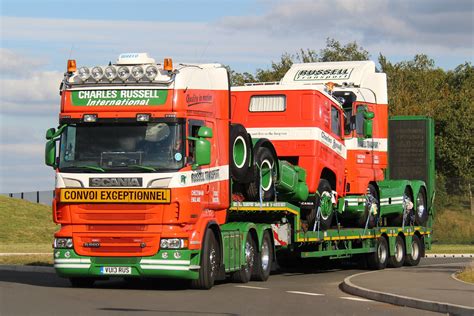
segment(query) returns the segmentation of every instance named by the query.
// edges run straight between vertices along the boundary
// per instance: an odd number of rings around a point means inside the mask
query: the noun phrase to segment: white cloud
[[[38,58],[28,58],[17,53],[10,49],[0,48],[0,74],[3,76],[8,75],[12,75],[16,77],[25,77],[29,75],[36,69],[40,66],[45,64],[45,60]]]

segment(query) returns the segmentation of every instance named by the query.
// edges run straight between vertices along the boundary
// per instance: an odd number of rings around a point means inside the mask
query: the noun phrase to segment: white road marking
[[[366,302],[373,302],[375,301],[367,299],[355,297],[339,297],[342,299],[357,301]]]
[[[265,290],[269,288],[260,287],[252,286],[241,285],[238,285],[234,287],[245,288],[254,289],[261,290]]]
[[[298,294],[314,296],[323,296],[326,294],[314,293],[309,292],[293,291],[285,291],[288,293],[294,294]]]

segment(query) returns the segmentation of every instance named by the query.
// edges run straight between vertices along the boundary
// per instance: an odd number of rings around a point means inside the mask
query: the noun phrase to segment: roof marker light
[[[136,117],[137,121],[140,122],[148,122],[150,119],[150,114],[137,114]]]
[[[83,122],[92,123],[92,122],[96,122],[97,120],[97,114],[84,114],[83,117]]]

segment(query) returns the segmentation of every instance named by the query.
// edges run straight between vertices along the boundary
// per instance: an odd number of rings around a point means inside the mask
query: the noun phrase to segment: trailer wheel
[[[231,175],[233,179],[237,182],[245,182],[246,178],[248,175],[251,163],[251,159],[252,149],[250,137],[245,129],[242,125],[238,124],[232,124],[230,131],[230,138],[231,154],[230,165]]]
[[[402,266],[405,260],[406,253],[405,248],[405,243],[402,237],[401,236],[397,236],[395,242],[395,251],[394,255],[389,258],[388,262],[388,266],[393,268],[397,268]]]
[[[201,260],[198,279],[191,281],[191,287],[198,289],[210,289],[213,285],[219,270],[220,264],[220,251],[219,246],[213,231],[208,228],[205,235],[204,240],[201,256]]]
[[[375,215],[372,208],[376,206],[376,212],[380,212],[380,205],[377,190],[373,184],[368,184],[367,195],[368,203],[365,204],[364,211],[364,215],[358,219],[357,223],[359,227],[365,228],[367,222],[367,228],[373,228],[376,224],[376,213]],[[368,223],[367,221],[368,218]]]
[[[376,250],[375,252],[367,254],[367,264],[370,269],[378,270],[382,270],[386,267],[389,255],[389,252],[387,240],[383,237],[379,237],[377,241]]]
[[[94,278],[90,278],[86,277],[85,278],[77,277],[73,277],[69,278],[69,280],[70,282],[72,287],[77,288],[90,288],[94,286],[95,280]]]
[[[253,272],[255,261],[255,255],[256,253],[255,248],[255,243],[250,233],[248,231],[245,246],[245,250],[244,248],[245,254],[246,264],[238,271],[234,272],[231,276],[233,282],[242,283],[246,283],[250,281]]]
[[[422,253],[422,247],[423,247],[420,239],[417,235],[413,235],[412,239],[411,250],[411,254],[406,254],[405,260],[404,264],[408,266],[417,266],[419,263],[421,259]]]
[[[325,230],[331,226],[333,215],[332,195],[332,191],[330,183],[325,179],[320,179],[318,187],[318,192],[316,195],[314,206],[306,215],[306,220],[309,226],[309,229],[312,229],[316,220],[318,208],[321,208],[320,213],[320,221],[321,229]]]
[[[266,281],[270,275],[272,262],[273,258],[273,247],[270,235],[268,231],[265,231],[262,242],[262,246],[260,252],[256,253],[256,257],[254,271],[252,278],[257,281]]]
[[[425,225],[427,220],[428,220],[428,210],[427,205],[426,192],[424,188],[420,188],[420,190],[418,193],[416,201],[415,216],[415,223],[420,226],[424,226]]]
[[[255,155],[255,168],[254,177],[253,181],[249,182],[246,189],[247,197],[250,201],[256,201],[260,200],[260,190],[262,190],[262,201],[272,201],[275,195],[275,191],[273,178],[276,166],[276,158],[268,148],[264,147],[259,147]]]

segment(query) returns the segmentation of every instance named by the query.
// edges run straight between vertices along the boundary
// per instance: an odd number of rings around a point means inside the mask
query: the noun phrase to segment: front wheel
[[[245,259],[246,263],[240,270],[233,273],[232,278],[233,281],[239,283],[246,283],[250,281],[254,269],[255,259],[255,255],[256,251],[255,243],[250,233],[248,231],[245,246]]]
[[[201,255],[201,262],[199,272],[199,276],[197,280],[192,280],[191,285],[193,288],[200,289],[209,289],[213,286],[220,267],[220,252],[219,245],[217,241],[213,231],[211,229],[207,229],[204,239],[204,243]]]
[[[268,231],[265,231],[262,242],[262,246],[260,252],[256,253],[255,268],[252,278],[257,281],[266,281],[270,274],[271,270],[271,266],[273,258],[273,247],[270,235]]]
[[[405,260],[405,254],[406,256],[405,248],[405,244],[403,239],[401,236],[397,236],[395,242],[395,251],[394,255],[390,257],[388,263],[389,267],[397,268],[402,266]]]
[[[319,183],[314,206],[305,217],[310,228],[314,227],[314,224],[317,220],[317,214],[319,209],[320,217],[320,228],[323,230],[327,229],[331,226],[333,215],[332,192],[331,186],[329,182],[325,179],[320,179]]]

